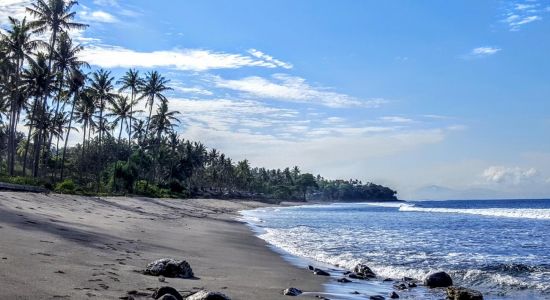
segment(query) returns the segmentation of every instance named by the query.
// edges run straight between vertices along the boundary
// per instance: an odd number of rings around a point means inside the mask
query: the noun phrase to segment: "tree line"
[[[87,62],[81,60],[79,56],[84,47],[74,43],[70,35],[71,30],[85,30],[89,25],[75,22],[75,10],[78,1],[52,0],[36,0],[26,9],[29,19],[9,18],[9,26],[0,31],[0,166],[1,180],[16,183],[41,185],[60,192],[90,194],[139,194],[158,197],[237,197],[276,200],[395,200],[396,192],[386,187],[370,183],[364,184],[356,180],[329,180],[307,173],[302,173],[298,167],[272,170],[251,167],[247,160],[235,162],[215,149],[209,149],[201,143],[187,140],[176,133],[181,113],[170,109],[167,94],[171,89],[169,80],[157,71],[142,73],[132,68],[117,80],[108,69],[91,70]],[[78,131],[83,139],[73,146],[68,145],[70,134]],[[144,103],[145,111],[138,109],[140,102]]]

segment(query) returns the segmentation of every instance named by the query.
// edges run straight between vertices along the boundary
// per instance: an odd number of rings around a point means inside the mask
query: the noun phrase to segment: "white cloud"
[[[155,68],[162,67],[185,71],[204,71],[214,69],[232,69],[246,67],[254,67],[275,68],[280,67],[275,63],[247,55],[235,54],[198,49],[184,49],[164,50],[149,52],[142,52],[116,46],[95,44],[87,46],[82,53],[82,58],[90,63],[90,64],[106,68],[113,68],[118,67],[127,68],[132,67]]]
[[[293,68],[293,65],[289,63],[276,59],[271,56],[264,53],[256,49],[249,49],[248,53],[255,57],[266,61],[271,62],[280,67],[287,69],[289,69]]]
[[[116,23],[120,21],[116,18],[116,17],[111,14],[104,11],[99,10],[95,11],[84,10],[79,13],[80,18],[88,22],[109,23]]]
[[[538,175],[538,171],[534,168],[507,167],[503,166],[491,166],[483,171],[482,176],[487,182],[491,183],[508,184],[512,184],[517,185],[533,178]]]
[[[272,80],[257,76],[252,76],[237,80],[228,80],[217,77],[213,79],[217,87],[243,92],[253,97],[274,99],[278,100],[294,102],[316,104],[334,108],[353,107],[377,107],[386,102],[385,100],[381,99],[362,100],[345,94],[335,92],[323,87],[316,87],[307,83],[305,79],[284,74],[274,74]]]
[[[501,51],[501,49],[499,48],[487,46],[483,47],[478,47],[473,49],[470,53],[471,56],[476,57],[483,57],[493,55]]]
[[[385,116],[380,118],[380,120],[387,122],[396,123],[411,123],[415,121],[413,119],[397,116]]]
[[[546,9],[541,9],[539,1],[522,1],[520,2],[513,2],[509,4],[504,17],[502,21],[508,25],[510,31],[519,31],[521,27],[525,25],[533,22],[542,20],[542,14],[549,11]]]
[[[9,23],[8,18],[9,16],[21,19],[25,16],[25,8],[31,4],[31,0],[0,0],[0,26],[4,26]]]

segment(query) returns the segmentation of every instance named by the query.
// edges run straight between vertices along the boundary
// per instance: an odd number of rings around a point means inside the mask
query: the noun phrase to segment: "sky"
[[[276,168],[298,165],[302,170],[333,179],[356,179],[387,185],[397,190],[400,198],[411,199],[550,198],[550,29],[550,0],[492,1],[465,0],[457,1],[372,1],[278,0],[262,1],[162,0],[80,0],[77,20],[91,25],[86,31],[72,33],[75,40],[85,46],[82,56],[94,69],[107,68],[118,78],[129,68],[136,68],[144,74],[155,69],[171,80],[170,107],[180,112],[178,131],[183,138],[202,142],[227,154],[235,160],[248,159],[253,166]],[[0,24],[5,26],[8,15],[22,17],[29,0],[0,0]],[[78,143],[82,138],[75,132],[70,143]]]

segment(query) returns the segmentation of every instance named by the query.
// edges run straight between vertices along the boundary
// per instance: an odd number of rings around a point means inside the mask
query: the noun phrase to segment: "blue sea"
[[[550,200],[467,200],[461,201],[417,201],[382,203],[349,203],[264,208],[242,212],[243,217],[256,231],[259,236],[298,265],[316,264],[329,270],[335,279],[341,277],[343,272],[360,263],[368,264],[381,279],[388,278],[400,279],[405,276],[421,280],[428,274],[435,271],[447,271],[456,284],[482,291],[486,299],[550,299]],[[392,282],[372,281],[356,281],[344,285],[332,279],[325,289],[332,299],[365,299],[365,295],[386,295],[393,290]],[[444,291],[416,288],[408,291],[398,291],[402,299],[442,299]],[[361,295],[351,295],[355,290]]]

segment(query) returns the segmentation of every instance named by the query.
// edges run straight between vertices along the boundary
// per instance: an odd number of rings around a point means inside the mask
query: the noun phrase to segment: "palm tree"
[[[148,72],[146,76],[145,83],[141,90],[142,96],[139,98],[146,98],[147,100],[146,107],[149,106],[149,117],[148,115],[146,130],[145,135],[147,136],[149,133],[152,111],[153,106],[156,98],[160,99],[161,101],[166,102],[167,100],[163,93],[166,91],[171,90],[171,88],[166,86],[169,81],[162,76],[156,71]]]
[[[36,0],[36,2],[31,4],[31,7],[27,7],[26,9],[29,14],[36,19],[29,24],[34,28],[34,32],[40,34],[49,31],[51,32],[49,47],[49,57],[48,68],[51,69],[58,33],[74,29],[79,30],[87,29],[88,25],[80,23],[72,22],[76,15],[76,13],[72,11],[73,6],[77,5],[79,1],[65,0]]]
[[[76,122],[82,124],[83,130],[82,155],[83,157],[84,153],[86,144],[86,136],[88,132],[88,139],[89,135],[90,128],[96,126],[94,119],[94,114],[96,110],[96,103],[94,100],[92,92],[90,89],[85,90],[79,95],[79,99],[76,105],[75,114]]]
[[[6,34],[0,32],[8,59],[12,60],[10,74],[7,84],[10,95],[10,122],[8,132],[8,173],[13,176],[15,159],[15,138],[17,124],[20,112],[27,100],[22,95],[22,90],[20,84],[20,79],[24,63],[30,59],[31,52],[37,48],[41,43],[37,40],[33,40],[31,36],[31,26],[27,23],[25,18],[21,21],[11,17],[9,19],[11,28],[6,31]]]
[[[49,72],[47,67],[46,56],[42,53],[38,53],[35,60],[29,60],[29,67],[22,73],[22,81],[28,93],[28,96],[34,98],[34,101],[30,109],[27,114],[29,121],[27,124],[29,128],[27,136],[27,141],[25,145],[23,164],[23,174],[26,175],[27,159],[28,151],[30,144],[30,140],[33,128],[38,106],[42,97],[50,95],[53,91],[53,80],[54,75]]]
[[[67,0],[36,0],[36,2],[31,4],[31,6],[26,8],[28,13],[36,19],[29,23],[31,27],[34,28],[34,32],[40,34],[50,31],[51,32],[49,44],[48,70],[52,70],[52,61],[54,57],[54,53],[58,35],[62,32],[70,30],[82,30],[88,27],[88,25],[80,23],[72,22],[76,15],[76,13],[72,11],[73,6],[77,5],[79,1]],[[45,95],[42,101],[42,110],[46,112],[47,98]],[[38,138],[39,142],[40,142],[44,139]]]
[[[168,134],[172,132],[175,125],[175,122],[179,123],[180,121],[175,116],[180,113],[177,111],[169,111],[168,108],[167,101],[162,101],[158,106],[156,114],[151,119],[151,127],[155,132],[158,141],[160,141],[160,136],[164,133]]]
[[[131,133],[130,125],[128,124],[128,120],[132,121],[135,117],[133,115],[134,111],[132,111],[132,108],[135,103],[136,102],[132,103],[130,99],[126,96],[118,96],[115,101],[111,103],[110,113],[105,116],[110,117],[115,117],[112,122],[116,125],[120,124],[120,129],[118,137],[118,142],[120,143],[121,136],[124,125],[126,125],[126,127]],[[134,112],[140,112],[139,110]],[[129,139],[131,137],[129,134]]]
[[[145,135],[145,123],[143,120],[137,119],[136,120],[132,126],[133,131],[134,133],[132,137],[132,138],[137,140],[139,145],[141,146],[141,143]]]
[[[71,70],[77,70],[83,66],[89,66],[86,62],[78,60],[77,54],[83,49],[81,45],[73,46],[72,41],[66,32],[61,32],[56,49],[54,53],[54,58],[55,62],[54,67],[57,72],[58,82],[55,113],[58,114],[63,91],[63,84],[71,79],[66,78],[66,73]],[[47,143],[51,145],[51,140]]]
[[[99,118],[98,122],[99,130],[99,139],[100,145],[102,142],[103,133],[108,133],[109,131],[106,125],[104,115],[104,111],[108,103],[113,103],[117,95],[113,93],[114,87],[113,85],[114,77],[111,77],[111,72],[101,69],[92,73],[91,84],[90,88],[93,96],[96,102],[96,105],[99,110]]]
[[[63,180],[64,174],[64,169],[65,157],[67,148],[67,144],[70,132],[76,104],[77,104],[80,98],[81,93],[82,89],[85,85],[86,79],[86,75],[81,72],[81,71],[77,69],[73,69],[71,72],[68,83],[69,87],[69,96],[72,95],[73,97],[73,102],[71,106],[71,110],[69,120],[62,156],[60,179]]]
[[[144,84],[144,80],[139,76],[139,71],[133,69],[129,69],[121,79],[116,83],[122,85],[119,91],[130,90],[131,95],[130,102],[131,100],[130,111],[130,115],[134,116],[133,115],[133,105],[137,104],[136,98],[138,93],[142,88]],[[127,127],[129,131],[129,145],[131,145],[131,140],[133,123],[131,118],[130,123]]]

